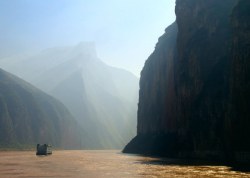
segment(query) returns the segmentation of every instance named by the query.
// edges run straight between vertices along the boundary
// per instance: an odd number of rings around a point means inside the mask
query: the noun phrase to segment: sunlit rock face
[[[249,119],[248,115],[235,119],[234,125],[238,121],[242,119],[241,125],[234,127],[230,124],[232,119],[231,114],[230,102],[237,111],[242,115],[247,111],[241,108],[249,108],[248,89],[248,83],[249,79],[248,74],[249,68],[246,61],[249,59],[249,46],[246,47],[249,42],[249,25],[247,16],[250,9],[245,5],[245,9],[246,13],[241,17],[231,14],[236,14],[241,11],[237,5],[238,1],[232,0],[225,1],[209,0],[176,0],[176,19],[177,27],[173,28],[174,24],[168,27],[165,34],[160,38],[155,50],[146,62],[141,76],[140,85],[140,93],[138,113],[138,124],[137,135],[124,149],[125,152],[132,152],[152,154],[161,154],[170,156],[191,157],[199,157],[221,159],[227,159],[234,153],[230,147],[232,146],[230,132],[234,131],[235,143],[244,144],[244,136],[249,135],[246,131],[240,135],[237,135],[242,127],[250,131]],[[236,101],[240,102],[245,97],[244,104],[235,105]],[[239,98],[239,91],[245,91],[243,95]],[[238,20],[238,27],[234,26]],[[244,66],[244,70],[240,69]],[[248,147],[245,151],[249,151]]]

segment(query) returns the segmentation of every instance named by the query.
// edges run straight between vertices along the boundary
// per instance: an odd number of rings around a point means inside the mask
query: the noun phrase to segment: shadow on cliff
[[[250,173],[250,164],[233,164],[235,165],[231,165],[231,170],[234,171],[241,172]]]
[[[136,163],[140,164],[153,165],[173,166],[189,166],[193,167],[197,166],[198,167],[205,166],[209,168],[209,167],[213,167],[226,166],[228,171],[233,171],[246,173],[250,173],[250,164],[236,164],[221,162],[216,162],[203,160],[181,159],[162,158],[157,157],[153,157],[151,157],[156,159],[154,160],[145,160],[141,161],[141,160]]]

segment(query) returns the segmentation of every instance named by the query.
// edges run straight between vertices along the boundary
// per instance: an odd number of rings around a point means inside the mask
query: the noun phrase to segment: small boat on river
[[[52,153],[52,146],[47,144],[37,144],[37,148],[36,155],[51,155]]]

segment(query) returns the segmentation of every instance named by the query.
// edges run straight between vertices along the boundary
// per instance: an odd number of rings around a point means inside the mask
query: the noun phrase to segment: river
[[[164,159],[148,157],[136,155],[123,154],[116,150],[109,151],[103,150],[98,151],[53,151],[52,156],[36,156],[34,151],[0,151],[0,178],[26,178],[30,177],[35,178],[39,177],[40,178],[44,177],[49,178],[62,178],[67,177],[80,178],[84,177],[89,178],[134,178],[146,177],[151,178],[158,178],[168,177],[170,178],[179,177],[250,177],[250,172],[242,172],[234,170],[230,167],[218,165],[211,165],[203,163],[201,164],[196,163],[188,164],[188,161],[184,161],[169,159]]]

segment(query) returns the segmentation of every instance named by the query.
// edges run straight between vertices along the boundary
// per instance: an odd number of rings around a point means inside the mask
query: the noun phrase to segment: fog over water
[[[0,51],[0,57],[11,55],[18,53],[38,51],[48,48],[58,46],[70,46],[75,45],[82,41],[91,41],[96,43],[98,56],[108,64],[129,70],[138,76],[144,64],[144,62],[153,50],[159,36],[163,34],[165,28],[175,20],[174,5],[175,7],[175,0],[166,1],[162,0],[155,1],[151,0],[139,0],[135,1],[131,0],[110,0],[106,1],[102,0],[87,0],[83,1],[79,0],[35,0],[10,0],[6,1],[0,1],[0,27],[1,38]]]

